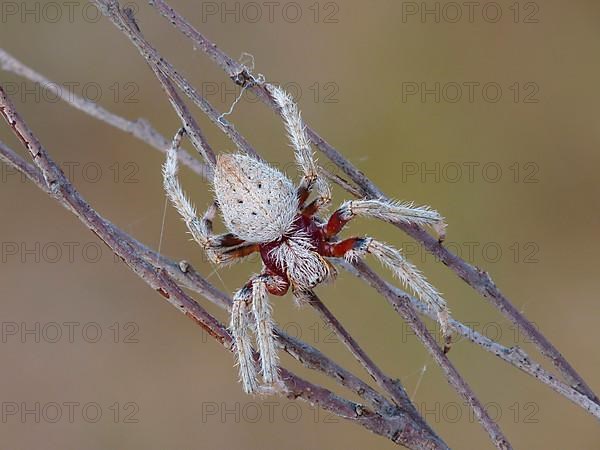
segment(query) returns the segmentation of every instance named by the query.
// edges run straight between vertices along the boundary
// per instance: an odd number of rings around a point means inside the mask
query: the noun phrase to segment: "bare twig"
[[[129,121],[74,93],[63,89],[56,89],[56,93],[61,99],[77,109],[116,128],[128,133],[164,153],[169,146],[169,142],[144,119],[138,119],[134,121]],[[22,63],[4,50],[0,48],[0,68],[6,71],[11,72],[46,87],[57,86],[52,81]],[[200,176],[206,177],[210,170],[202,163],[185,152],[179,152],[178,157],[183,164]]]
[[[315,293],[311,291],[307,294],[309,303],[320,315],[325,323],[331,327],[342,341],[363,367],[376,382],[392,395],[394,400],[407,411],[413,411],[414,416],[419,417],[419,414],[401,384],[385,375],[381,370],[364,351],[350,334],[341,324]]]
[[[131,10],[121,11],[118,2],[111,0],[90,0],[113,22],[131,41],[153,69],[161,72],[168,76],[206,115],[222,132],[230,138],[242,152],[261,158],[248,142],[235,128],[232,124],[223,119],[222,114],[218,111],[181,75],[174,69],[172,65],[157,52],[143,37],[133,18]]]
[[[430,334],[425,325],[417,316],[410,302],[393,303],[394,293],[384,281],[360,259],[352,264],[359,272],[363,273],[370,283],[401,315],[424,345],[438,365],[442,368],[448,381],[471,408],[481,424],[485,428],[496,447],[500,449],[510,449],[510,445],[495,422],[490,418],[482,404]]]
[[[71,210],[80,220],[104,242],[141,278],[179,310],[192,319],[210,335],[227,349],[231,351],[233,343],[227,329],[190,297],[180,289],[166,270],[157,268],[142,257],[134,242],[123,238],[124,234],[100,215],[82,198],[21,118],[0,86],[0,113],[26,147],[35,162],[37,169],[25,162],[14,152],[2,144],[0,150],[4,160],[24,173],[64,206]],[[285,369],[280,368],[285,387],[285,394],[291,398],[301,398],[348,420],[353,421],[376,433],[387,437],[397,443],[416,449],[448,449],[445,444],[420,424],[413,421],[410,415],[384,416],[365,407],[340,397],[328,390],[300,378]]]
[[[180,97],[172,83],[164,74],[154,67],[153,68],[155,74],[159,80],[173,108],[177,113],[193,145],[212,169],[216,163],[216,156],[210,145],[207,141],[197,123]]]
[[[46,186],[45,181],[41,172],[37,167],[27,162],[19,155],[6,145],[4,142],[0,141],[0,159],[6,164],[15,168],[47,193],[50,193]]]
[[[434,237],[418,226],[396,221],[392,224],[404,231],[450,268],[462,279],[484,297],[489,299],[493,305],[518,327],[536,346],[541,353],[550,359],[571,386],[600,405],[598,397],[562,355],[538,329],[518,311],[501,292],[494,283],[488,273],[473,266],[448,250]],[[149,4],[153,6],[179,30],[193,41],[195,47],[200,49],[216,62],[237,85],[244,86],[255,78],[248,68],[232,59],[202,34],[163,0],[150,0]],[[312,128],[307,126],[307,132],[311,140],[326,156],[352,179],[368,198],[387,199],[382,191],[368,178]],[[277,105],[270,96],[267,84],[251,83],[248,88],[274,111],[278,111]]]
[[[456,333],[517,368],[545,384],[558,393],[562,395],[600,420],[600,406],[584,395],[561,381],[544,369],[519,347],[506,347],[495,341],[483,335],[461,322],[450,318],[449,325]],[[425,304],[392,284],[385,282],[386,287],[395,295],[388,297],[395,310],[399,311],[404,303],[410,302],[415,310],[433,320],[437,320],[437,314]],[[376,278],[376,274],[365,265],[358,268],[345,261],[341,260],[337,263],[350,272],[363,279],[377,289],[377,285],[371,281]]]

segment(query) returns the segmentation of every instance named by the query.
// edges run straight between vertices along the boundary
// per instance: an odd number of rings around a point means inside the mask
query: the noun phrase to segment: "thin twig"
[[[174,69],[172,65],[157,52],[143,37],[134,19],[130,9],[121,10],[118,2],[111,0],[90,0],[128,37],[152,68],[158,70],[168,76],[206,115],[222,132],[230,138],[241,151],[260,159],[260,157],[248,142],[235,128],[232,124],[222,118],[222,114],[218,111],[180,74]]]
[[[170,142],[150,125],[147,120],[140,118],[134,121],[130,121],[107,110],[95,103],[64,89],[56,89],[56,93],[60,99],[83,112],[114,127],[130,134],[162,152],[166,152]],[[0,47],[0,68],[4,70],[15,74],[46,87],[57,86],[55,83],[22,63]],[[207,177],[210,171],[205,165],[185,152],[178,152],[179,161],[200,176]]]
[[[154,67],[151,67],[159,80],[173,108],[177,113],[180,119],[183,124],[187,134],[197,151],[202,155],[204,159],[211,168],[216,164],[216,156],[210,145],[207,141],[202,131],[199,127],[195,119],[189,111],[187,107],[182,100],[171,82],[164,74]]]
[[[45,181],[41,172],[37,167],[32,164],[27,162],[19,155],[5,144],[4,142],[0,141],[0,159],[6,164],[13,167],[46,192],[46,193],[50,193],[46,186]]]
[[[421,418],[405,390],[399,382],[388,377],[363,350],[356,341],[314,292],[311,291],[307,293],[307,301],[320,315],[324,322],[333,329],[341,340],[369,374],[380,386],[391,394],[393,399],[406,411],[412,411],[413,416]]]
[[[600,404],[597,396],[564,357],[536,327],[518,311],[501,292],[494,283],[488,273],[473,266],[447,249],[434,237],[429,234],[421,226],[407,224],[399,221],[393,221],[394,225],[404,231],[450,268],[462,279],[490,302],[523,332],[536,346],[541,353],[551,360],[572,387],[587,396],[596,403]],[[179,30],[193,41],[195,47],[200,49],[216,62],[236,84],[243,86],[255,78],[246,67],[232,59],[196,29],[163,0],[150,0],[149,3],[154,7]],[[380,189],[337,150],[318,134],[314,129],[307,125],[306,130],[311,140],[326,156],[352,179],[368,198],[388,199]],[[268,84],[250,84],[249,89],[275,112],[279,108],[269,94]]]
[[[442,369],[448,381],[471,408],[478,420],[487,432],[495,446],[499,449],[508,449],[512,448],[497,424],[492,420],[479,400],[469,386],[444,353],[424,324],[416,314],[410,302],[403,302],[399,304],[392,303],[395,296],[393,292],[384,281],[361,260],[352,263],[357,270],[365,274],[372,286],[394,306],[426,348],[434,360]]]
[[[512,365],[527,374],[535,378],[600,420],[600,406],[587,397],[565,383],[543,368],[536,362],[520,347],[507,347],[479,333],[460,321],[450,318],[449,323],[451,329],[461,336],[504,361]],[[391,302],[395,310],[399,311],[404,302],[410,302],[415,310],[435,321],[437,320],[437,313],[422,302],[392,284],[385,282],[386,287],[393,292],[395,297],[391,297]],[[365,265],[359,269],[344,260],[341,260],[337,263],[356,276],[365,280],[374,287],[377,286],[370,281],[376,277],[376,273]]]

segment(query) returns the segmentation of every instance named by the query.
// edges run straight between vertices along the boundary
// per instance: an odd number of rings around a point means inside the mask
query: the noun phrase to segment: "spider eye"
[[[262,183],[258,183],[258,187],[259,189],[262,188]]]

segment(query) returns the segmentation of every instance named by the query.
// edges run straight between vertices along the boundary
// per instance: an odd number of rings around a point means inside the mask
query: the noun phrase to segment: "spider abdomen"
[[[260,243],[273,241],[281,237],[290,227],[297,213],[298,203],[296,189],[291,181],[282,173],[269,165],[249,156],[240,154],[219,155],[215,169],[213,181],[214,189],[223,217],[225,224],[230,231],[244,240]]]

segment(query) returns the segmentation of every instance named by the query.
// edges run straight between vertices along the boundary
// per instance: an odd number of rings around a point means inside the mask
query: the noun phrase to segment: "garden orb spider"
[[[327,182],[321,177],[298,109],[292,98],[279,87],[269,85],[268,89],[278,105],[288,133],[302,177],[298,188],[281,172],[254,157],[242,154],[223,154],[218,157],[214,170],[213,187],[216,200],[201,218],[197,217],[195,208],[183,192],[177,177],[178,168],[177,151],[184,131],[177,132],[163,166],[164,188],[168,197],[184,220],[194,239],[205,251],[212,262],[221,266],[238,261],[256,252],[260,254],[263,264],[262,273],[253,276],[234,296],[230,323],[241,380],[245,393],[257,393],[261,387],[254,359],[250,330],[255,335],[260,357],[260,373],[265,386],[279,383],[278,360],[269,295],[282,296],[291,288],[294,297],[300,301],[317,285],[333,278],[337,272],[329,258],[345,258],[350,261],[369,254],[374,256],[437,314],[447,349],[450,343],[448,327],[449,314],[444,300],[434,287],[427,282],[418,269],[404,258],[399,250],[370,237],[354,237],[338,241],[337,236],[348,222],[359,216],[432,226],[442,238],[446,224],[441,215],[428,207],[416,207],[411,204],[368,199],[346,201],[325,222],[317,217],[318,211],[332,200]],[[212,224],[218,208],[229,233],[216,235],[212,231]],[[316,191],[316,198],[308,203],[311,191]]]

